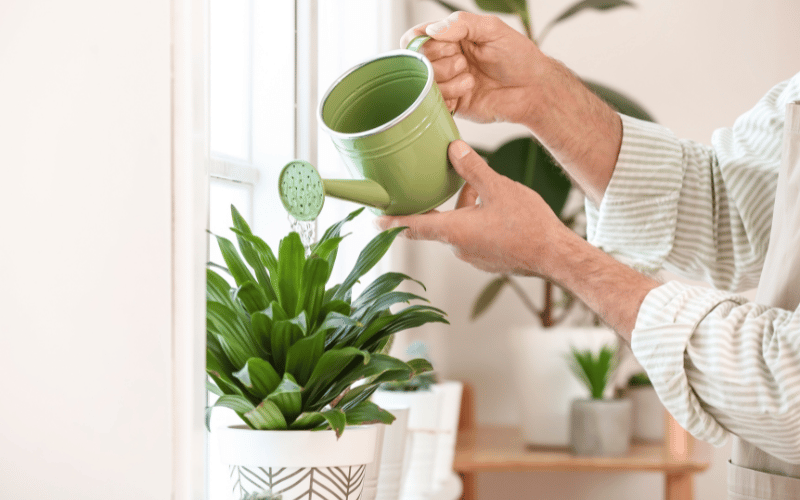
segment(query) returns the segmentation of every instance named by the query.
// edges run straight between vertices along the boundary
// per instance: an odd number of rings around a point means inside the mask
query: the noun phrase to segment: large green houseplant
[[[210,391],[219,396],[213,407],[231,408],[247,426],[221,429],[223,451],[228,457],[240,496],[256,492],[249,489],[246,477],[259,476],[262,487],[282,482],[280,474],[296,473],[309,481],[308,489],[335,476],[322,472],[320,467],[364,466],[374,453],[375,428],[363,425],[376,422],[391,423],[394,417],[369,399],[381,383],[407,380],[432,368],[425,359],[402,361],[384,353],[393,333],[431,322],[447,322],[444,312],[429,305],[411,305],[392,313],[390,306],[424,298],[415,294],[395,290],[400,283],[411,278],[401,273],[387,272],[369,284],[357,298],[352,297],[352,287],[383,257],[402,228],[391,229],[378,234],[361,252],[352,270],[340,285],[327,286],[341,241],[343,225],[362,212],[360,208],[329,228],[307,254],[298,232],[291,232],[281,240],[276,255],[265,241],[254,234],[234,206],[230,207],[238,248],[229,240],[218,235],[216,239],[226,265],[210,265],[207,274],[207,369]],[[349,491],[360,488],[363,475],[355,472],[336,486]],[[303,446],[309,447],[307,458],[295,456]],[[249,468],[258,460],[259,469]],[[293,498],[295,490],[284,492]],[[348,460],[348,454],[359,455]]]
[[[476,319],[487,311],[502,291],[510,287],[535,318],[537,325],[514,328],[510,331],[511,359],[521,416],[520,423],[522,437],[527,444],[535,446],[566,447],[569,443],[569,418],[571,401],[582,393],[580,385],[572,376],[559,355],[569,351],[569,345],[592,348],[614,340],[614,334],[606,328],[598,328],[599,320],[595,315],[592,324],[585,327],[563,326],[576,301],[566,290],[561,289],[548,280],[540,280],[542,300],[538,304],[516,278],[504,274],[492,277],[478,294],[471,311],[471,319]],[[574,208],[566,203],[574,187],[550,154],[529,133],[524,136],[509,140],[493,151],[478,151],[494,170],[537,191],[564,223],[577,232],[582,233],[583,205]],[[527,0],[474,0],[476,7],[487,12],[513,15],[518,18],[527,37],[540,48],[552,29],[582,13],[592,11],[609,11],[634,5],[628,0],[584,0],[574,3],[536,32]],[[590,89],[613,108],[626,115],[645,120],[653,120],[648,112],[630,98],[602,84],[583,80]],[[450,10],[463,10],[447,1],[431,0]]]
[[[581,214],[580,210],[566,211],[566,203],[573,186],[550,154],[533,138],[526,136],[509,140],[494,151],[479,151],[494,170],[534,190],[539,194],[566,225],[575,229]],[[544,328],[553,327],[564,319],[573,303],[572,295],[561,289],[562,300],[555,301],[554,284],[547,280],[542,280],[543,294],[542,306],[537,306],[522,287],[510,275],[504,274],[491,279],[479,294],[473,306],[471,316],[474,320],[486,311],[504,288],[508,285],[520,298],[525,306],[537,319]],[[537,35],[534,30],[532,18],[527,0],[475,0],[477,7],[486,12],[514,15],[518,17],[528,38],[540,47],[554,27],[589,9],[605,11],[627,6],[634,7],[633,3],[626,0],[582,0],[565,9],[562,13],[547,23]],[[650,114],[632,99],[600,83],[584,80],[585,84],[597,95],[619,112],[640,119],[652,121]],[[451,11],[462,10],[448,1],[432,0]]]

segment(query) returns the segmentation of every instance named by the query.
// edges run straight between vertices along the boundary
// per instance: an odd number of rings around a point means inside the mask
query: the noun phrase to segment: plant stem
[[[554,325],[553,316],[552,297],[553,287],[552,282],[545,280],[544,285],[544,303],[543,308],[540,313],[540,317],[543,328],[549,328]]]
[[[542,313],[533,303],[525,292],[517,282],[509,276],[508,281],[512,288],[517,294],[520,298],[528,310],[533,314],[541,318]]]

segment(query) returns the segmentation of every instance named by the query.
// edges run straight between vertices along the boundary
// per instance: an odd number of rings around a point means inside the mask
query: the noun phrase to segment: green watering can
[[[294,160],[284,167],[279,178],[279,194],[286,209],[296,220],[307,221],[315,219],[321,211],[326,195],[373,207],[378,214],[406,215],[426,212],[440,205],[457,192],[464,182],[448,162],[447,153],[449,143],[461,137],[435,82],[430,61],[416,51],[430,37],[417,37],[404,49],[388,52],[350,69],[331,86],[321,101],[318,113],[321,125],[330,135],[353,179],[322,179],[314,167],[306,161]]]

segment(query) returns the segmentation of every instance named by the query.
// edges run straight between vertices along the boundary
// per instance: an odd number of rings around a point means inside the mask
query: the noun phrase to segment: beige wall
[[[741,0],[638,0],[636,9],[623,8],[607,13],[585,12],[555,28],[541,48],[562,61],[583,77],[601,82],[626,93],[645,106],[662,123],[684,137],[707,143],[714,128],[728,125],[776,83],[800,71],[800,4],[795,0],[767,0],[760,2]],[[431,243],[408,244],[408,272],[428,285],[428,295],[432,302],[450,313],[451,326],[417,331],[413,336],[429,343],[436,365],[448,376],[470,381],[475,386],[478,422],[514,425],[520,420],[510,385],[513,381],[508,362],[507,332],[512,326],[530,324],[532,319],[509,290],[502,294],[497,305],[476,322],[470,322],[467,315],[475,296],[491,277],[455,259],[447,248]],[[661,498],[663,483],[659,475],[547,474],[482,474],[479,487],[482,498],[596,499],[609,498]],[[509,125],[480,125],[458,122],[467,142],[491,148],[524,131]],[[724,498],[726,447],[716,451],[711,470],[697,478],[697,498]],[[529,0],[537,29],[574,2],[570,0]],[[447,12],[427,0],[414,0],[412,14],[413,23],[439,19]],[[477,10],[470,0],[451,1],[473,11]],[[536,293],[539,283],[529,279],[525,287]]]
[[[0,159],[3,176],[0,186],[1,247],[0,252],[0,377],[3,381],[3,401],[0,416],[0,499],[134,499],[165,500],[172,497],[171,360],[172,295],[171,98],[171,3],[160,0],[141,0],[137,2],[6,0],[0,2]]]

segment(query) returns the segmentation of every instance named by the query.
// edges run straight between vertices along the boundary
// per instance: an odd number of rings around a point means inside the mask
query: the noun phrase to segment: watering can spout
[[[332,180],[325,179],[323,182],[325,195],[344,200],[350,201],[377,208],[382,210],[388,207],[391,201],[389,195],[383,187],[375,181],[368,179],[354,179]]]
[[[351,201],[383,210],[387,208],[391,202],[390,196],[382,186],[373,180],[361,179],[323,180],[312,165],[307,162],[296,160],[286,165],[281,172],[279,179],[279,193],[284,206],[291,216],[298,220],[305,221],[314,220],[320,213],[326,196]]]

